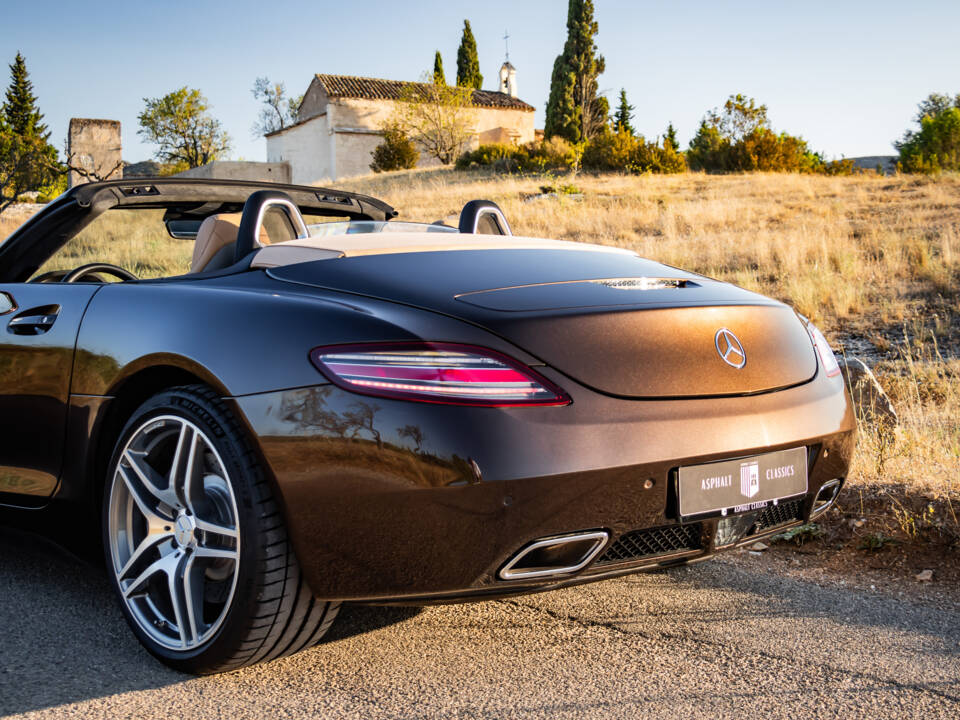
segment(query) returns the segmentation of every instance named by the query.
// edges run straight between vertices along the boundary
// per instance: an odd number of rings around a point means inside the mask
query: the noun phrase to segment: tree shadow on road
[[[191,681],[191,677],[166,668],[141,647],[128,627],[102,566],[84,561],[42,537],[0,527],[0,717],[140,690],[153,689]],[[324,642],[331,643],[405,621],[419,612],[419,608],[345,606]]]

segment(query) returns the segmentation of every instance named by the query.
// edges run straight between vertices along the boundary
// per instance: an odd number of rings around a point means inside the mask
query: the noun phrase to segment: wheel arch
[[[95,427],[93,435],[90,439],[91,455],[88,465],[89,491],[99,524],[99,510],[106,480],[107,466],[120,433],[132,414],[149,398],[165,390],[184,385],[209,385],[220,391],[209,379],[187,369],[181,365],[169,364],[147,364],[116,381],[109,394],[112,399],[107,403],[103,416]]]

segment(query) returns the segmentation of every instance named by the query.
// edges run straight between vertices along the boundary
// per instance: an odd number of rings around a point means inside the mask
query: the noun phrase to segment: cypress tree
[[[618,132],[624,131],[632,135],[636,134],[631,122],[633,115],[634,106],[628,103],[627,96],[625,89],[621,89],[619,104],[614,119],[614,130]]]
[[[546,110],[544,133],[547,138],[559,136],[576,141],[579,137],[578,129],[580,124],[578,109],[574,100],[575,75],[567,65],[565,55],[561,54],[556,59],[553,67],[550,92]]]
[[[440,52],[438,49],[435,53],[433,76],[434,83],[440,85],[446,85],[445,75],[443,67],[442,57]]]
[[[679,147],[676,135],[676,130],[670,121],[666,130],[664,137],[664,144],[669,143],[673,150],[679,150]]]
[[[605,71],[605,59],[598,53],[594,39],[599,26],[593,17],[593,0],[569,0],[567,24],[568,35],[562,52],[555,61],[547,110],[545,133],[547,137],[559,135],[572,142],[579,142],[590,137],[606,124],[609,105],[605,98],[598,96],[597,77]]]
[[[457,54],[457,86],[481,89],[483,77],[480,71],[476,42],[472,32],[469,20],[464,20],[464,25],[461,42]]]

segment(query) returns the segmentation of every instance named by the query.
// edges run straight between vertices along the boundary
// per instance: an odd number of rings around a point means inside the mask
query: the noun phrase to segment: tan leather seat
[[[207,217],[198,229],[189,273],[196,273],[224,268],[233,263],[233,249],[235,245],[242,215],[241,213],[225,213]],[[270,245],[270,241],[265,228],[261,227],[259,241],[262,246]]]

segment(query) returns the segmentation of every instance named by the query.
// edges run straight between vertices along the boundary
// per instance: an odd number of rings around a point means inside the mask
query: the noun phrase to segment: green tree
[[[413,142],[402,128],[394,122],[389,122],[382,128],[383,142],[375,148],[372,154],[373,161],[369,167],[376,173],[404,169],[410,169],[416,167],[420,155]]]
[[[632,135],[635,131],[631,123],[633,115],[634,106],[628,103],[627,95],[625,89],[621,89],[619,103],[618,107],[613,119],[613,128],[615,132],[619,132],[624,131]]]
[[[953,107],[960,107],[960,94],[953,97],[937,93],[932,93],[924,100],[918,104],[918,111],[915,117],[916,122],[920,123],[924,117],[933,117]]]
[[[730,169],[725,164],[730,144],[729,140],[723,137],[718,128],[708,122],[706,118],[701,121],[699,128],[689,144],[687,158],[691,168],[696,170],[725,171]]]
[[[960,94],[954,98],[937,94],[933,94],[919,104],[916,118],[920,129],[906,131],[902,139],[893,144],[899,153],[899,161],[904,171],[909,172],[935,173],[960,170]]]
[[[433,75],[433,79],[435,84],[445,85],[446,83],[441,53],[438,49],[435,53]]]
[[[467,87],[481,90],[483,79],[480,69],[476,42],[473,35],[469,20],[465,19],[460,46],[457,55],[457,85],[461,87]]]
[[[749,98],[741,94],[729,96],[722,109],[715,109],[707,113],[707,120],[709,124],[717,128],[724,137],[735,143],[757,130],[769,128],[766,105],[758,105],[753,98]]]
[[[434,84],[426,76],[423,83],[408,83],[403,89],[395,112],[390,122],[403,130],[422,150],[445,165],[453,163],[461,154],[472,136],[475,119],[472,102],[473,88]]]
[[[9,65],[11,77],[10,83],[6,91],[3,107],[4,118],[10,130],[16,135],[27,137],[40,137],[48,135],[47,126],[42,122],[43,116],[36,107],[36,98],[33,93],[33,87],[26,66],[24,57],[18,52],[15,57],[13,64]]]
[[[687,150],[687,160],[692,168],[714,172],[772,171],[848,174],[853,164],[840,162],[826,163],[821,155],[812,151],[802,138],[784,132],[776,133],[769,126],[766,105],[757,105],[754,99],[738,94],[729,97],[723,107],[708,111]]]
[[[664,135],[664,148],[668,145],[675,151],[679,151],[679,146],[675,128],[670,121]]]
[[[252,133],[256,138],[282,129],[296,123],[299,106],[303,97],[287,98],[284,82],[273,83],[266,77],[257,77],[252,90],[253,97],[261,102],[260,114],[252,127]]]
[[[547,137],[558,135],[574,143],[590,139],[606,125],[609,112],[609,102],[598,94],[598,77],[605,71],[605,60],[597,51],[595,40],[599,25],[594,19],[593,0],[569,0],[567,22],[568,35],[562,53],[555,59],[546,114],[545,133]]]
[[[145,109],[137,116],[141,127],[138,133],[148,141],[159,146],[154,156],[163,163],[177,164],[192,168],[201,166],[224,157],[230,148],[230,139],[218,120],[210,115],[208,101],[199,90],[182,87],[160,98],[144,98]]]
[[[18,52],[13,63],[9,66],[11,78],[0,112],[0,211],[16,200],[25,192],[37,190],[56,181],[63,171],[56,148],[49,141],[50,134],[39,111],[24,57]]]

